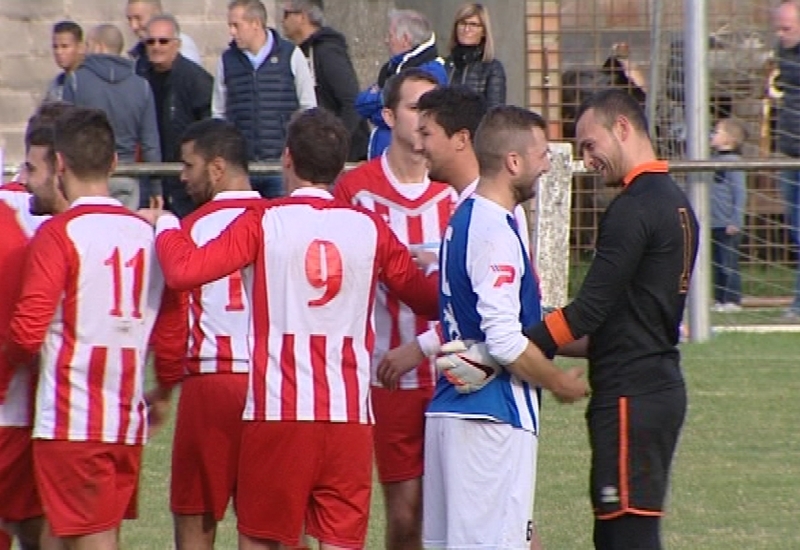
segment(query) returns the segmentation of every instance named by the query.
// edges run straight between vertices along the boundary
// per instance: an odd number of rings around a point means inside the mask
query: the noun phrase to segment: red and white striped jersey
[[[449,185],[428,180],[417,184],[401,184],[393,174],[385,154],[343,175],[337,183],[334,192],[336,197],[375,212],[384,219],[401,242],[408,247],[421,246],[438,252],[440,241],[455,205],[456,195]],[[372,360],[372,385],[380,385],[377,376],[377,368],[380,361],[388,351],[414,339],[418,335],[430,329],[434,325],[416,314],[383,285],[379,285],[376,295],[375,312],[376,340]],[[437,378],[434,358],[426,358],[419,366],[402,376],[398,386],[403,389],[429,388],[434,386]]]
[[[249,299],[244,289],[249,273],[237,271],[227,276],[194,289],[188,293],[188,344],[186,370],[188,374],[227,373],[248,373],[252,346],[251,311]],[[182,220],[182,225],[197,245],[202,246],[219,235],[227,226],[250,206],[257,206],[262,199],[256,191],[227,191],[219,193],[210,201]]]
[[[157,336],[154,340],[156,370],[160,383],[170,385],[179,378],[184,346],[174,346],[175,334],[184,328],[179,310],[162,307],[163,276],[155,256],[153,231],[147,222],[127,210],[116,200],[106,197],[84,197],[75,201],[67,212],[54,217],[40,227],[30,244],[26,260],[21,293],[11,322],[6,352],[8,360],[14,365],[23,364],[41,352],[33,434],[34,438],[131,444],[143,444],[146,437],[146,406],[143,396],[143,379],[149,340],[155,324]]]
[[[189,289],[217,279],[246,266],[253,265],[253,284],[247,286],[253,313],[254,344],[249,389],[244,414],[244,420],[372,423],[369,405],[370,357],[374,344],[373,302],[378,278],[419,313],[434,319],[438,309],[437,276],[426,277],[385,223],[374,214],[333,199],[325,190],[305,188],[293,192],[291,197],[267,202],[240,215],[218,238],[199,249],[182,230],[176,218],[164,215],[157,224],[157,250],[168,285],[178,289]]]
[[[7,334],[21,285],[26,248],[29,239],[20,223],[16,211],[3,200],[0,200],[0,263],[0,271],[3,275],[3,282],[0,286],[0,339]],[[31,426],[32,416],[32,398],[34,389],[33,374],[30,368],[11,366],[2,354],[0,356],[0,427],[14,426],[19,427]]]
[[[16,216],[20,227],[22,227],[29,239],[33,235],[40,225],[50,218],[50,216],[33,215],[30,211],[30,205],[31,195],[23,184],[16,182],[8,182],[0,186],[0,201],[5,203],[14,210]]]

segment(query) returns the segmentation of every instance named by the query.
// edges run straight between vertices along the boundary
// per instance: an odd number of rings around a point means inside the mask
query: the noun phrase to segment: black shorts
[[[656,393],[619,398],[617,405],[609,407],[590,407],[586,414],[592,453],[590,483],[591,498],[595,516],[599,519],[611,519],[626,514],[662,516],[671,463],[685,415],[687,402],[685,386]]]

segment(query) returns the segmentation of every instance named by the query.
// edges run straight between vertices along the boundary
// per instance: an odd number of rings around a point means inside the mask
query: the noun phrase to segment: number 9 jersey
[[[432,319],[436,317],[438,276],[425,277],[390,228],[375,214],[336,200],[325,190],[302,187],[288,198],[264,202],[264,206],[247,210],[213,240],[200,248],[179,229],[177,218],[165,216],[158,221],[157,249],[168,285],[179,290],[190,289],[252,264],[252,282],[245,285],[252,308],[254,343],[251,380],[244,416],[244,420],[342,422],[368,424],[372,422],[369,407],[370,356],[375,342],[373,309],[376,282],[380,279],[417,313]]]

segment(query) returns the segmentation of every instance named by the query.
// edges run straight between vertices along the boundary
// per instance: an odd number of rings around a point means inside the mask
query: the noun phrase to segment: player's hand
[[[150,225],[155,226],[158,219],[164,212],[162,209],[148,208],[142,208],[137,211],[137,215],[138,215],[147,221]]]
[[[739,233],[740,231],[738,227],[734,225],[728,225],[726,228],[726,235],[731,236],[733,236]]]
[[[412,249],[410,252],[415,261],[419,267],[427,272],[428,268],[438,267],[439,260],[437,254],[428,250],[418,249]]]
[[[164,200],[163,195],[152,195],[149,200],[149,208],[156,210],[164,210]]]
[[[436,361],[437,370],[442,375],[454,386],[457,392],[466,394],[478,391],[494,379],[497,375],[501,368],[489,353],[486,344],[482,342],[475,343],[468,341],[454,340],[443,345],[440,351],[440,355]]]
[[[148,406],[148,437],[154,437],[164,426],[169,416],[171,394],[171,390],[159,387],[157,387],[145,394],[145,401]]]
[[[584,376],[584,369],[580,367],[574,367],[564,371],[557,389],[551,389],[551,391],[560,403],[573,403],[589,396],[591,393],[588,383]]]
[[[378,366],[377,373],[378,379],[385,388],[390,389],[396,389],[402,376],[406,373],[412,370],[423,361],[425,357],[416,339],[389,351],[381,360]]]

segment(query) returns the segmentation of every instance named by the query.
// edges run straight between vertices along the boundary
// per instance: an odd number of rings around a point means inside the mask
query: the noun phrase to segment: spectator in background
[[[85,47],[83,39],[83,30],[78,24],[72,21],[61,21],[54,25],[52,33],[52,49],[55,63],[62,71],[51,83],[45,95],[45,102],[61,101],[63,97],[63,88],[66,77],[76,70],[83,60],[85,53]]]
[[[216,118],[225,118],[241,131],[247,141],[249,162],[278,162],[284,149],[287,125],[292,115],[300,109],[309,109],[317,105],[313,81],[305,57],[294,44],[280,37],[276,31],[267,27],[267,12],[261,0],[232,0],[228,6],[228,25],[232,40],[227,50],[223,52],[218,64],[212,99],[212,115]],[[281,174],[251,177],[251,185],[263,196],[269,198],[284,195]]]
[[[360,93],[356,100],[356,109],[360,115],[368,119],[374,126],[370,139],[367,157],[371,159],[380,156],[390,143],[392,132],[382,117],[383,103],[382,90],[387,79],[406,68],[417,67],[430,73],[442,84],[447,84],[447,76],[442,58],[438,55],[435,35],[427,18],[420,13],[412,10],[391,10],[389,14],[389,29],[386,41],[391,57],[380,69],[377,82],[368,89]]]
[[[746,199],[746,177],[744,172],[739,170],[720,170],[715,172],[711,194],[711,224],[712,252],[715,310],[723,312],[735,312],[741,310],[741,276],[739,270],[739,248],[741,241],[741,232],[744,224]],[[711,146],[715,151],[714,156],[716,160],[727,161],[741,161],[741,148],[745,140],[746,134],[744,126],[737,120],[726,118],[718,121],[711,139]]]
[[[501,62],[495,58],[494,45],[488,8],[479,3],[468,3],[461,6],[456,13],[449,41],[450,54],[445,61],[449,84],[458,84],[466,86],[484,97],[488,109],[506,103],[506,78],[504,68]]]
[[[135,74],[133,62],[122,57],[123,39],[121,31],[114,25],[104,24],[93,28],[87,38],[87,55],[82,65],[67,79],[64,89],[64,100],[79,106],[101,109],[107,114],[113,129],[119,163],[131,163],[136,161],[139,151],[144,162],[161,162],[161,155],[154,99],[149,83],[143,78]],[[147,182],[151,189],[140,189],[141,185],[138,179],[130,177],[114,176],[109,181],[110,194],[132,210],[138,209],[140,194],[147,192],[155,207],[163,205],[160,184]]]
[[[180,149],[181,137],[188,126],[211,115],[212,76],[199,65],[188,60],[179,52],[180,38],[180,27],[175,17],[169,14],[161,14],[151,18],[147,25],[145,42],[149,66],[143,76],[149,81],[154,96],[162,157],[164,162],[179,162],[181,158]],[[192,201],[178,178],[171,177],[162,179],[162,184],[165,206],[179,217],[183,217],[195,208]]]
[[[783,100],[777,115],[777,147],[780,154],[793,158],[800,158],[800,4],[795,0],[784,0],[774,11],[773,22],[778,42],[776,55],[779,71],[777,85],[783,92]],[[789,170],[781,172],[780,185],[783,198],[786,204],[786,223],[789,229],[790,241],[795,247],[800,245],[800,170]],[[800,269],[798,269],[793,301],[785,313],[785,318],[792,320],[800,319]]]
[[[130,29],[140,40],[127,54],[135,61],[136,74],[142,75],[146,72],[149,63],[148,54],[144,41],[147,37],[147,24],[152,17],[163,13],[163,8],[160,0],[128,0],[126,11],[126,16]],[[180,33],[180,53],[187,59],[199,65],[202,64],[200,53],[196,44],[190,36]]]
[[[350,135],[351,141],[351,149],[347,161],[354,162],[366,159],[369,130],[367,123],[355,110],[355,99],[359,92],[358,80],[349,54],[346,39],[341,33],[325,25],[322,0],[294,0],[283,2],[283,18],[282,23],[284,35],[298,45],[306,57],[314,84],[318,106],[322,107],[334,113],[342,120]]]

